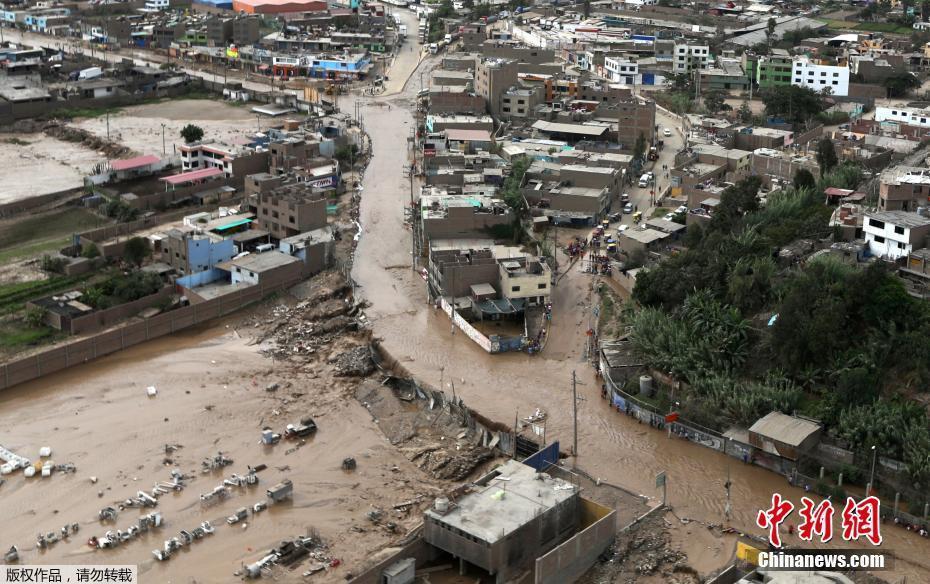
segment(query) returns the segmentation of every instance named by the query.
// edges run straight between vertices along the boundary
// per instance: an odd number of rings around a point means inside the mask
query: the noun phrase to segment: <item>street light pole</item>
[[[578,448],[578,437],[577,414],[577,405],[578,401],[577,396],[577,388],[576,373],[573,369],[572,376],[572,388],[573,410],[573,455],[577,460]]]
[[[875,468],[877,453],[877,449],[876,445],[871,446],[872,454],[872,461],[871,466],[870,477],[866,492],[866,496],[870,496],[874,482],[874,476]]]

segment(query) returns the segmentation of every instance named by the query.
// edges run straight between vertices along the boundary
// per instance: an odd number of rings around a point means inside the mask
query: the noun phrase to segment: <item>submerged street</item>
[[[678,517],[716,524],[724,524],[725,483],[728,471],[733,482],[731,525],[740,531],[759,532],[754,523],[757,512],[769,505],[773,491],[798,502],[805,492],[789,485],[785,478],[758,467],[746,465],[724,455],[642,424],[613,410],[601,396],[600,383],[584,356],[590,309],[598,299],[593,290],[596,277],[581,272],[577,263],[553,289],[553,319],[548,343],[542,354],[531,356],[524,353],[487,354],[461,332],[451,333],[448,316],[427,303],[423,279],[411,269],[411,233],[404,225],[403,207],[410,201],[410,183],[405,171],[412,155],[407,139],[413,127],[418,74],[415,70],[404,90],[398,72],[391,74],[391,85],[382,97],[360,98],[365,128],[372,140],[373,156],[365,175],[361,211],[362,236],[357,250],[353,274],[362,295],[371,305],[367,311],[376,337],[382,339],[384,346],[411,374],[437,387],[442,379],[465,403],[487,417],[504,422],[525,416],[540,408],[548,413],[547,432],[549,439],[560,439],[562,451],[570,451],[572,436],[571,373],[577,371],[579,382],[578,444],[577,465],[594,476],[661,501],[661,494],[654,486],[656,473],[667,471],[669,501]],[[895,573],[914,578],[930,569],[927,541],[890,525],[883,532],[887,546],[898,558]],[[691,550],[703,555],[691,559],[700,570],[723,566],[733,555],[732,542],[711,549]],[[682,141],[674,119],[660,112],[656,122],[675,131],[656,165],[670,162]],[[648,190],[633,188],[629,192],[641,209],[648,207]],[[419,68],[428,70],[435,59],[425,59]],[[559,266],[568,266],[568,258],[560,253]],[[660,179],[660,189],[668,183]]]

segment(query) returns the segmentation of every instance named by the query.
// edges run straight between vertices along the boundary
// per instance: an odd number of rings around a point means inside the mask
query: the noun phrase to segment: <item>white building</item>
[[[687,73],[693,70],[698,69],[702,70],[707,69],[709,58],[709,45],[700,45],[678,44],[676,43],[674,47],[673,70],[676,73]]]
[[[901,106],[878,106],[875,110],[875,121],[880,122],[898,122],[921,127],[930,128],[930,109],[911,108],[903,105]]]
[[[605,57],[603,74],[610,82],[632,85],[641,84],[641,78],[639,74],[638,63],[634,60],[628,57]]]
[[[140,11],[149,13],[162,11],[167,10],[170,6],[170,0],[146,0],[144,7],[140,9]]]
[[[849,67],[816,64],[806,57],[796,57],[793,63],[792,85],[807,87],[819,93],[828,88],[833,95],[840,96],[847,96],[849,91]]]
[[[863,223],[863,234],[870,251],[873,255],[892,260],[908,256],[913,250],[925,247],[927,238],[930,233],[930,218],[914,213],[902,211],[881,211],[866,213]]]

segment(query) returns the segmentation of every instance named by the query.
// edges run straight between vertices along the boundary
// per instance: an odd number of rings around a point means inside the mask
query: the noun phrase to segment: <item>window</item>
[[[874,236],[874,241],[877,243],[883,243],[885,242],[885,238],[880,236]]]
[[[878,229],[884,229],[885,225],[883,221],[877,220],[873,218],[869,218],[869,225]]]
[[[800,78],[796,78],[795,81],[795,83],[801,83],[801,79]]]
[[[832,85],[838,85],[838,82],[836,81],[832,81]]]
[[[520,290],[520,286],[512,286],[511,292],[519,292]]]
[[[542,290],[547,288],[547,284],[545,283],[542,283],[538,284],[538,289],[540,289]]]
[[[897,245],[898,249],[905,249],[906,245],[905,244],[901,242],[897,242]]]
[[[289,217],[289,222],[293,224],[296,222],[295,219],[296,218],[292,215],[290,216]]]
[[[264,215],[268,215],[268,210],[267,208],[263,208],[262,210],[262,214]]]
[[[895,226],[894,229],[894,231],[896,234],[903,235],[905,231],[903,227],[899,226]]]
[[[833,77],[839,77],[839,73],[833,73]]]

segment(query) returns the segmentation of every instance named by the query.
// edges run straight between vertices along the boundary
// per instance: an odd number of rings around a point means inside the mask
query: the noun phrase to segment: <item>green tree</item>
[[[193,124],[187,124],[182,129],[180,133],[181,137],[185,140],[186,143],[191,143],[196,142],[202,139],[204,135],[204,132],[202,128]]]
[[[525,201],[521,191],[524,176],[530,165],[530,161],[525,156],[517,159],[512,163],[511,172],[504,182],[502,190],[504,201],[519,215],[525,208]]]
[[[745,124],[752,122],[753,114],[749,105],[748,101],[743,101],[738,110],[737,109],[737,114],[740,122]]]
[[[761,179],[757,176],[750,176],[731,186],[726,188],[721,195],[720,202],[716,208],[710,225],[711,229],[719,231],[730,232],[744,215],[755,212],[759,209],[758,192],[761,186]]]
[[[807,122],[825,109],[823,97],[809,88],[791,85],[769,88],[761,93],[767,116],[785,118],[789,123],[802,124]]]
[[[129,239],[125,245],[123,255],[124,260],[131,265],[140,266],[151,253],[148,240],[144,238],[136,236]]]
[[[820,172],[821,178],[838,164],[838,159],[833,142],[829,137],[824,137],[817,143],[816,155],[816,159],[820,167]]]
[[[694,89],[692,76],[688,73],[674,73],[670,78],[671,86],[673,90],[688,93],[693,93]]]
[[[728,104],[725,101],[728,96],[727,92],[723,90],[711,90],[704,93],[703,98],[705,107],[709,113],[716,114],[722,111],[727,111],[732,110],[732,107]]]
[[[642,160],[643,156],[645,155],[647,142],[644,134],[640,133],[637,137],[634,146],[632,154],[634,160]]]
[[[769,43],[771,44],[773,38],[776,30],[777,22],[774,17],[770,17],[767,22],[766,29],[766,36]]]
[[[921,86],[921,82],[916,76],[909,72],[901,71],[890,76],[883,81],[883,85],[886,89],[889,98],[898,98],[906,96],[912,90]]]
[[[816,179],[810,171],[804,168],[800,168],[795,174],[793,181],[793,185],[795,189],[811,188],[812,189],[817,187]]]

